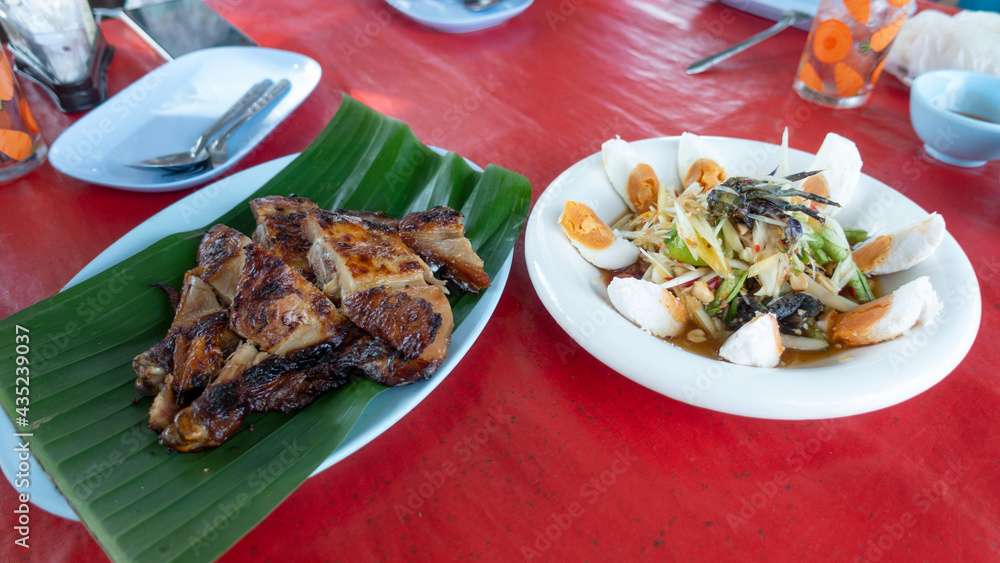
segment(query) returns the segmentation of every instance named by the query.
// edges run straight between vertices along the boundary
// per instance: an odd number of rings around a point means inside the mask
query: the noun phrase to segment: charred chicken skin
[[[258,244],[251,242],[244,247],[245,260],[237,282],[237,287],[231,307],[231,327],[242,337],[254,343],[262,351],[281,356],[288,352],[324,341],[333,341],[335,345],[342,341],[349,323],[320,291],[300,274]]]
[[[309,280],[312,276],[307,256],[311,242],[306,239],[302,232],[302,223],[310,209],[319,209],[311,199],[299,197],[267,196],[250,201],[251,209],[258,226],[253,235],[254,241],[270,251],[292,268],[302,273]]]
[[[220,377],[201,394],[191,405],[177,413],[173,424],[162,433],[161,442],[178,451],[196,451],[220,445],[232,436],[250,413],[275,411],[292,412],[309,405],[324,393],[342,385],[348,380],[344,371],[337,365],[338,349],[330,341],[291,352],[283,357],[257,352],[255,347],[248,343],[235,354],[226,367],[226,377]]]
[[[398,229],[404,243],[411,248],[444,279],[452,282],[465,292],[474,294],[490,285],[490,280],[484,269],[484,261],[473,251],[470,240],[466,237],[461,213],[449,207],[437,206],[428,211],[414,212],[403,217],[399,222]]]
[[[381,286],[395,289],[413,285],[423,285],[439,283],[423,260],[404,244],[397,231],[391,226],[350,215],[319,210],[310,211],[304,222],[304,232],[312,244],[309,254],[310,263],[316,273],[317,283],[322,287],[325,294],[338,301],[354,293]]]
[[[186,273],[184,286],[180,294],[174,319],[166,337],[159,343],[133,360],[133,367],[137,374],[136,389],[141,394],[156,395],[150,414],[150,427],[158,432],[163,429],[179,408],[195,398],[221,369],[225,359],[240,344],[240,339],[229,327],[229,315],[218,303],[213,290],[198,277],[199,268]]]
[[[350,373],[355,373],[381,384],[389,386],[400,386],[427,379],[433,374],[445,359],[450,343],[451,334],[454,323],[450,304],[439,288],[432,286],[426,286],[401,290],[417,300],[430,304],[435,314],[440,317],[440,324],[433,338],[416,357],[392,345],[390,341],[359,330],[355,338],[344,345],[339,365]],[[390,331],[394,325],[393,321],[386,324]],[[407,348],[404,342],[402,349]]]
[[[395,219],[378,212],[323,211],[306,198],[270,196],[251,201],[251,208],[258,223],[253,239],[220,224],[207,232],[198,248],[198,267],[186,274],[168,337],[134,360],[137,391],[156,396],[150,412],[150,427],[160,433],[160,442],[184,453],[215,447],[230,439],[250,413],[300,410],[328,391],[359,375],[389,386],[404,385],[430,377],[446,358],[454,323],[444,284],[435,277],[429,263],[461,289],[476,292],[490,284],[464,232],[459,212],[444,207]]]
[[[405,245],[396,230],[390,226],[349,215],[315,210],[310,212],[305,222],[305,232],[314,242],[309,255],[319,282],[323,281],[325,290],[334,287],[347,317],[371,336],[389,344],[384,362],[373,362],[372,350],[382,346],[368,347],[363,362],[367,368],[361,371],[375,380],[400,385],[427,378],[444,360],[453,327],[450,305],[439,284],[423,261]],[[389,361],[390,357],[396,360],[421,360],[418,369],[413,369],[416,365]]]
[[[223,225],[217,225],[207,232],[199,246],[197,258],[198,264],[202,269],[201,278],[215,290],[222,305],[228,307],[232,301],[245,256],[242,248],[252,241],[240,232]]]
[[[249,413],[276,410],[287,412],[306,406],[325,391],[342,384],[346,378],[336,367],[336,350],[350,329],[350,323],[317,288],[285,263],[256,243],[248,242],[243,249],[244,258],[230,309],[230,323],[235,332],[246,341],[227,363],[222,373],[190,406],[178,412],[160,437],[163,443],[179,451],[193,451],[222,444],[235,432]]]

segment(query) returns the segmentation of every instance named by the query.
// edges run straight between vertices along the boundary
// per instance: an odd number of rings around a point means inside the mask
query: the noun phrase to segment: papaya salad
[[[877,276],[905,270],[927,259],[944,239],[945,220],[936,213],[876,237],[839,223],[835,216],[851,200],[859,183],[862,160],[854,142],[833,133],[827,135],[808,170],[789,171],[787,129],[782,139],[780,163],[771,174],[755,177],[728,175],[723,156],[707,140],[688,132],[679,136],[676,180],[659,178],[649,163],[641,162],[633,146],[617,137],[602,144],[603,163],[610,185],[629,207],[625,216],[603,220],[599,211],[577,201],[567,201],[559,221],[570,242],[586,260],[606,272],[608,298],[617,311],[644,331],[690,348],[693,343],[710,356],[738,364],[765,368],[789,364],[781,358],[787,349],[815,355],[891,340],[918,325],[933,323],[942,306],[927,276],[918,277],[886,295],[878,296]]]

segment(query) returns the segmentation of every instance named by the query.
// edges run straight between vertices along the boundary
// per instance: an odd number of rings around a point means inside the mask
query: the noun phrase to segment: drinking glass
[[[77,112],[92,108],[106,99],[106,85],[104,75],[114,49],[105,41],[87,0],[0,0],[0,22],[9,39],[9,47],[14,59],[16,70],[44,87],[63,112]]]
[[[915,0],[821,0],[800,61],[793,88],[804,99],[824,106],[836,108],[855,108],[867,102],[880,76],[889,50]]]
[[[16,178],[32,170],[44,161],[47,153],[47,146],[31,113],[26,100],[22,97],[21,92],[3,48],[0,46],[0,182]]]

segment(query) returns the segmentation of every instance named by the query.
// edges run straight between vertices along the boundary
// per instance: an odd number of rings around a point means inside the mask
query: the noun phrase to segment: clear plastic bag
[[[908,86],[916,76],[926,71],[942,69],[962,69],[1000,76],[1000,13],[973,11],[963,11],[951,16],[935,10],[923,10],[904,24],[894,42],[886,62],[885,71],[896,76]]]

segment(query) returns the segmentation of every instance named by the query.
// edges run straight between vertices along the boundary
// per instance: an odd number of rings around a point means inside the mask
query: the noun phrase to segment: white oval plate
[[[528,271],[537,294],[556,321],[580,345],[607,366],[646,387],[680,401],[721,412],[769,419],[815,419],[859,414],[897,404],[930,388],[954,369],[970,349],[980,324],[981,306],[979,287],[972,265],[950,233],[930,259],[907,271],[882,277],[882,291],[888,293],[918,276],[927,275],[945,307],[937,323],[928,327],[919,327],[896,339],[873,346],[855,348],[803,368],[767,369],[739,366],[697,355],[645,333],[618,313],[610,304],[600,271],[586,262],[570,244],[557,221],[567,199],[588,203],[604,221],[613,221],[625,213],[626,207],[607,180],[600,152],[573,165],[551,183],[535,204],[527,225],[525,249]],[[863,174],[854,198],[837,217],[842,225],[868,229],[874,236],[927,215],[919,206],[884,184]],[[701,137],[726,156],[727,170],[743,176],[768,174],[778,163],[778,147],[767,143],[719,137]],[[665,183],[678,184],[676,162],[677,136],[630,143]],[[812,163],[812,154],[790,149],[791,171],[803,171]]]
[[[261,186],[293,160],[296,155],[289,155],[240,172],[190,194],[159,212],[115,242],[80,271],[65,287],[71,287],[139,252],[165,236],[202,227],[225,211],[232,208]],[[493,314],[507,281],[513,257],[513,249],[488,290],[453,333],[448,356],[442,365],[429,380],[389,390],[378,395],[369,403],[356,423],[338,447],[310,476],[315,475],[349,456],[400,420],[435,389],[466,354]],[[30,502],[49,512],[71,520],[79,519],[32,456]],[[14,428],[8,417],[0,414],[0,451],[12,451],[17,445]],[[16,456],[2,455],[0,459],[0,467],[8,480],[13,484],[16,471]],[[477,172],[483,169],[466,160]],[[430,147],[441,154],[445,151]]]
[[[394,8],[411,19],[436,30],[448,33],[464,33],[477,31],[498,25],[520,14],[532,4],[534,0],[504,0],[488,8],[476,12],[466,9],[461,0],[385,0]]]
[[[155,69],[94,109],[63,132],[50,147],[49,160],[56,169],[65,174],[88,182],[126,190],[153,192],[173,191],[201,184],[222,174],[245,156],[298,106],[318,84],[322,69],[317,62],[306,56],[286,51],[256,47],[220,47],[192,52]],[[235,132],[228,142],[230,157],[223,165],[189,176],[167,176],[161,170],[133,168],[125,165],[149,158],[188,150],[199,136],[252,86],[266,77],[276,81],[286,77],[292,84],[291,89]]]

